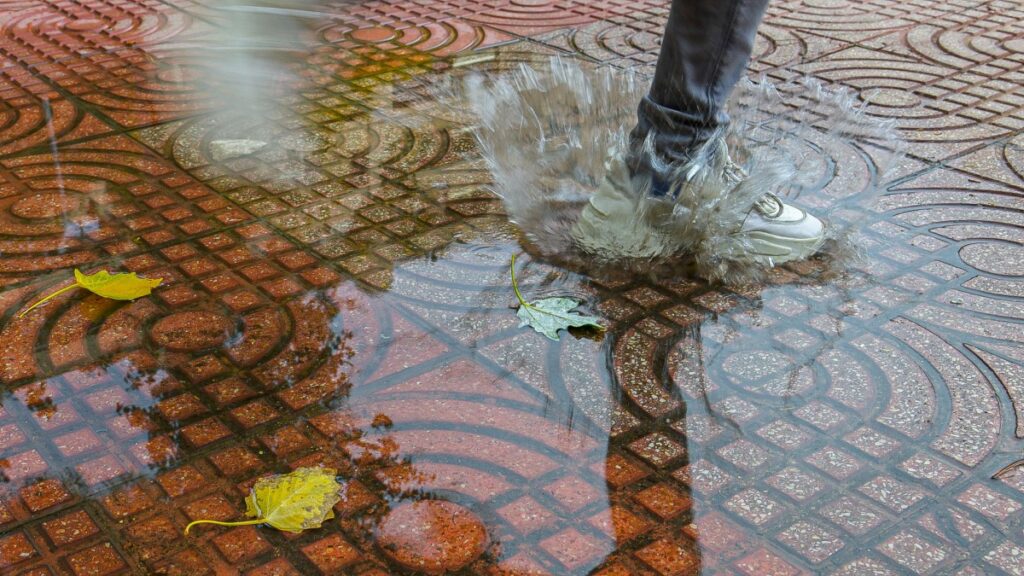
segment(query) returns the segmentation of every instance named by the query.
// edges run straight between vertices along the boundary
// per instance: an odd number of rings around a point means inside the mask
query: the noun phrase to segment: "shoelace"
[[[748,176],[747,172],[742,167],[737,164],[726,154],[725,163],[723,170],[723,180],[732,184],[737,184],[745,180]]]
[[[778,196],[772,193],[766,193],[756,201],[753,208],[758,211],[764,217],[770,219],[778,218],[784,212],[784,204]],[[736,184],[747,178],[748,174],[742,167],[735,163],[725,149],[725,163],[723,169],[724,179]]]
[[[724,140],[718,143],[719,148],[713,154],[719,158],[707,159],[703,162],[693,161],[681,184],[675,185],[679,187],[687,185],[695,179],[698,173],[713,166],[716,160],[721,164],[723,182],[730,185],[737,185],[748,177],[747,172],[739,165],[733,161],[724,142]],[[669,195],[675,187],[665,181],[655,179],[652,183],[652,195],[656,197],[663,197]],[[679,188],[676,188],[673,197],[678,197]]]
[[[754,203],[754,207],[760,214],[767,218],[771,219],[779,217],[784,210],[784,205],[779,197],[772,193],[766,193]]]

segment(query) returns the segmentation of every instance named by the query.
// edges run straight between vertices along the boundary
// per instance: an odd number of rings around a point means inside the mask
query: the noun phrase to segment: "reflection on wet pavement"
[[[18,0],[0,5],[0,568],[3,574],[382,574],[407,572],[481,574],[1023,574],[1024,544],[1024,365],[1021,196],[1024,192],[1024,100],[1017,94],[1024,57],[1020,6],[1000,0],[898,3],[794,0],[772,4],[752,68],[779,82],[804,74],[859,91],[877,116],[896,119],[911,146],[861,233],[869,262],[836,279],[812,262],[774,270],[762,285],[726,289],[684,279],[592,278],[523,254],[474,146],[468,118],[433,101],[424,87],[470,70],[497,71],[567,53],[649,73],[664,13],[661,2],[320,2],[329,17],[293,28],[305,47],[264,56],[276,75],[264,99],[225,102],[225,79],[202,48],[226,28],[225,11],[213,1],[127,2]],[[240,520],[248,488],[262,475],[318,464],[337,469],[345,490],[325,528],[294,535],[254,526],[181,531],[192,519]],[[548,339],[519,325],[507,267],[512,253],[520,256],[520,285],[529,298],[573,294],[610,327],[604,339]],[[39,296],[67,284],[75,268],[131,271],[165,280],[152,297],[121,303],[74,291],[19,319],[16,314]],[[820,156],[818,185],[833,197],[864,187],[877,172],[878,150],[807,143]]]

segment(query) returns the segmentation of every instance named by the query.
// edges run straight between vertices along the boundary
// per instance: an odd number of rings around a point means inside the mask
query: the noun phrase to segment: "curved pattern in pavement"
[[[563,53],[649,72],[667,11],[661,1],[321,2],[335,17],[305,33],[313,48],[286,61],[267,115],[222,108],[197,45],[227,23],[214,1],[14,1],[0,4],[0,572],[76,574],[381,574],[399,571],[393,559],[414,557],[416,549],[383,553],[373,533],[390,510],[409,500],[446,499],[470,511],[463,524],[488,530],[483,554],[476,529],[464,574],[1019,574],[1024,548],[1024,469],[1012,466],[1024,447],[1023,135],[1021,10],[1011,1],[792,0],[772,3],[750,69],[779,82],[807,75],[855,90],[873,115],[898,121],[909,142],[909,156],[887,172],[886,151],[813,136],[800,145],[808,160],[800,197],[837,217],[867,217],[858,241],[870,257],[843,278],[828,278],[816,263],[777,268],[762,285],[728,289],[681,280],[591,279],[521,255],[518,275],[527,297],[572,293],[610,326],[603,339],[547,339],[518,325],[507,260],[519,247],[475,150],[465,113],[436,96],[474,70],[496,72]],[[308,465],[331,465],[345,482],[343,497],[326,528],[291,537],[262,527],[210,528],[184,539],[180,530],[193,519],[239,520],[243,495],[260,475]],[[125,270],[166,280],[149,298],[118,304],[76,290],[19,320],[16,314],[37,297],[67,284],[75,268]],[[850,199],[888,173],[884,195],[871,207]]]

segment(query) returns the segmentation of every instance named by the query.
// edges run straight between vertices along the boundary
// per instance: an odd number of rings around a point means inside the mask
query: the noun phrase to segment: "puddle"
[[[162,57],[154,64],[130,47],[105,55],[112,84],[69,96],[85,57],[72,53],[53,63],[65,76],[32,66],[24,74],[61,88],[60,94],[32,100],[45,129],[0,151],[0,572],[96,574],[360,574],[793,574],[1015,573],[1024,535],[1024,470],[1020,466],[1024,395],[1020,380],[1018,212],[1008,187],[887,150],[889,132],[857,133],[885,110],[917,105],[892,90],[846,96],[797,82],[743,89],[732,109],[749,159],[776,143],[801,178],[783,193],[843,224],[845,247],[825,259],[762,271],[755,281],[712,284],[676,273],[668,260],[652,274],[590,269],[553,234],[603,175],[605,153],[623,133],[606,122],[625,121],[644,78],[551,60],[553,45],[501,36],[502,47],[452,56],[420,47],[443,37],[438,29],[325,23],[301,13],[265,34],[264,44],[286,36],[285,50],[235,51],[262,64],[237,66],[195,51],[225,13],[198,3],[172,20],[196,32],[146,47]],[[262,527],[198,526],[188,538],[181,531],[194,519],[241,520],[246,492],[259,477],[306,466],[337,469],[343,496],[325,527],[293,536]],[[519,83],[554,66],[564,66],[560,89],[588,87],[567,79],[591,78],[595,109],[615,108],[582,134],[571,134],[576,119],[556,113],[570,99],[476,84],[493,102],[495,123],[518,101],[546,119],[544,146],[526,146],[539,133],[494,131],[478,146],[471,107],[453,105],[451,89],[476,73]],[[524,297],[571,296],[607,326],[602,338],[549,338],[519,325],[508,263],[514,254]],[[165,281],[149,298],[113,303],[79,289],[17,318],[37,297],[69,284],[72,268],[132,271]],[[96,47],[91,20],[70,26],[56,50]],[[253,72],[237,94],[220,89]],[[854,96],[870,104],[859,113],[846,106]],[[507,175],[491,194],[493,169]],[[56,20],[69,18],[59,7],[44,7]],[[554,154],[574,138],[579,150]],[[250,89],[272,78],[272,91]]]

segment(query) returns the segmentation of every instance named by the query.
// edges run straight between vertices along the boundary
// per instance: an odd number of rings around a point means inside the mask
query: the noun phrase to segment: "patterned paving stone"
[[[32,25],[38,21],[59,23],[72,20],[49,2],[41,14],[22,13],[18,16],[27,20],[8,19],[3,30],[4,40],[0,45],[0,56],[12,64],[3,68],[9,82],[32,91],[41,102],[22,111],[24,130],[15,145],[40,144],[46,137],[47,130],[40,130],[48,118],[67,136],[85,136],[102,131],[110,123],[122,126],[139,126],[190,114],[204,107],[198,97],[180,98],[174,93],[181,90],[180,81],[186,76],[181,68],[191,64],[183,58],[165,58],[157,61],[133,42],[131,29],[123,30],[123,36],[104,46],[110,39],[106,34],[61,31],[60,27],[52,31]],[[133,20],[140,18],[155,23],[161,20],[160,9],[150,5],[133,17],[124,14],[121,21],[131,27]],[[94,110],[97,117],[87,116],[68,104],[67,97]],[[37,88],[18,79],[33,74]],[[37,118],[35,131],[28,131],[33,116]],[[142,37],[154,36],[142,30]]]
[[[777,539],[792,548],[805,558],[812,563],[819,563],[836,553],[843,547],[842,538],[838,532],[811,523],[800,521],[792,525],[777,535]]]
[[[1024,136],[1019,135],[994,144],[951,162],[951,165],[970,173],[974,176],[997,181],[1019,190],[1024,179]]]
[[[332,16],[301,32],[310,49],[281,64],[293,73],[266,116],[217,109],[197,46],[232,22],[217,1],[14,1],[0,4],[0,571],[22,574],[388,574],[401,570],[374,530],[389,511],[422,500],[467,511],[488,534],[456,563],[473,574],[1020,574],[1024,535],[1024,481],[1011,465],[1024,437],[1020,196],[1024,186],[1021,7],[1005,0],[790,0],[771,3],[750,69],[778,80],[806,74],[855,90],[873,115],[900,123],[911,149],[860,233],[871,264],[839,279],[818,278],[813,267],[778,269],[762,285],[731,289],[683,281],[589,279],[520,254],[522,288],[529,294],[573,293],[610,325],[604,341],[568,338],[556,343],[517,327],[507,261],[519,248],[475,148],[466,114],[437,102],[435,87],[475,71],[497,72],[564,52],[648,74],[655,59],[667,6],[645,0],[320,2]],[[263,527],[211,528],[183,539],[181,529],[194,518],[240,519],[245,491],[261,475],[319,463],[337,469],[346,489],[326,528],[291,538]],[[129,270],[166,280],[151,298],[116,304],[76,291],[21,319],[15,315],[39,294],[66,285],[72,268]],[[837,146],[823,137],[808,144],[823,197],[842,197],[882,172],[877,149]]]
[[[469,511],[450,502],[427,502],[409,504],[392,510],[381,522],[378,538],[386,553],[402,566],[414,571],[430,573],[441,573],[457,571],[473,562],[485,550],[487,542],[486,529],[480,520]]]
[[[909,531],[901,531],[879,546],[881,552],[913,572],[919,574],[933,573],[942,563],[949,560],[950,554],[945,550]]]

